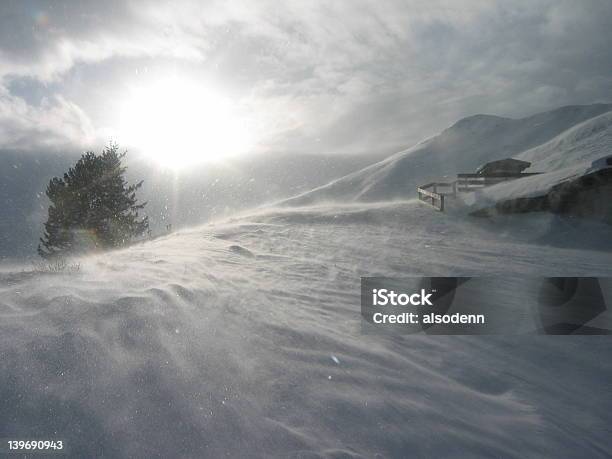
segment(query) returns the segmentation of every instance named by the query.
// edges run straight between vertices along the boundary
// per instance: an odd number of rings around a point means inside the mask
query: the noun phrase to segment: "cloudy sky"
[[[612,101],[612,2],[605,0],[566,1],[558,0],[495,1],[491,0],[251,1],[38,1],[16,0],[2,2],[0,13],[0,149],[39,151],[103,146],[110,138],[144,151],[150,145],[142,138],[150,134],[153,143],[166,124],[173,125],[166,137],[181,136],[214,150],[228,137],[228,146],[250,150],[357,152],[405,147],[446,127],[460,117],[476,113],[521,116],[567,104]]]

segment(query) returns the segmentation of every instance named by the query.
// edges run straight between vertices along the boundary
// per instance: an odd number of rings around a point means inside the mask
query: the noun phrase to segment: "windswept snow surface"
[[[470,457],[611,457],[612,349],[609,337],[489,337],[377,336],[360,334],[359,276],[522,274],[612,276],[612,256],[601,249],[608,238],[609,228],[545,215],[507,219],[479,220],[448,217],[412,202],[273,209],[161,238],[120,251],[83,258],[78,273],[41,274],[8,270],[0,275],[0,438],[64,438],[73,456],[84,457]],[[513,294],[500,286],[500,296]]]

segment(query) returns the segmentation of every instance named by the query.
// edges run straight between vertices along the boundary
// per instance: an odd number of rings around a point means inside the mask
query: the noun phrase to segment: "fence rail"
[[[515,179],[540,174],[538,173],[503,173],[482,175],[471,173],[457,174],[457,191],[469,191],[475,188],[480,188],[493,185]]]
[[[444,211],[445,203],[445,197],[450,196],[456,196],[457,192],[464,192],[493,185],[515,179],[540,174],[538,173],[502,173],[483,175],[472,173],[463,173],[457,175],[457,180],[450,182],[434,182],[428,183],[417,188],[419,200],[434,207],[440,211]]]
[[[445,201],[446,196],[456,196],[456,182],[431,182],[417,188],[419,199],[423,202],[429,204],[440,211],[444,211]],[[451,188],[452,192],[443,193],[439,191],[439,188]]]

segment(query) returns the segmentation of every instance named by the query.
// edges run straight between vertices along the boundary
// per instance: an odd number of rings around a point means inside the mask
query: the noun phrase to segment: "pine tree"
[[[126,169],[121,163],[127,152],[119,153],[117,144],[110,144],[99,156],[90,151],[86,153],[60,178],[56,177],[50,180],[46,193],[51,203],[48,210],[48,219],[44,226],[44,233],[37,250],[41,257],[46,258],[93,249],[106,249],[125,245],[148,230],[148,217],[139,218],[139,211],[145,207],[146,203],[139,204],[136,197],[136,192],[142,185],[142,181],[132,185],[128,185],[124,176]]]

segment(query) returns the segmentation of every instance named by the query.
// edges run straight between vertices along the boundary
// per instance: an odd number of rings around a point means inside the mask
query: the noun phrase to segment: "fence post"
[[[445,197],[444,195],[441,195],[440,200],[440,211],[442,212],[444,211]]]

